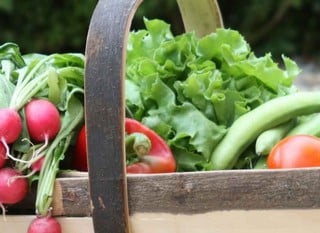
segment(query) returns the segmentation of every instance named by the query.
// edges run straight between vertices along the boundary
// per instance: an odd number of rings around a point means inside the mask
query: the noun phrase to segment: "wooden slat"
[[[55,183],[55,188],[53,201],[52,205],[53,207],[53,215],[66,216],[72,217],[83,216],[90,216],[92,211],[91,212],[89,197],[89,188],[88,183],[89,185],[87,178],[84,182],[83,178],[79,177],[80,178],[76,178],[58,179]]]
[[[130,215],[138,213],[147,213],[194,214],[223,210],[248,210],[271,209],[320,209],[320,168],[311,168],[309,169],[275,170],[276,171],[266,170],[221,171],[190,173],[181,173],[157,175],[128,175],[128,196]],[[61,178],[57,179],[54,199],[53,214],[67,216],[87,216],[91,214],[90,202],[88,194],[88,177],[80,177],[78,178]],[[15,212],[12,206],[8,213]],[[29,205],[24,203],[25,207]]]
[[[214,210],[255,209],[284,209],[307,208],[320,208],[320,169],[301,169],[299,170],[285,170],[273,171],[269,170],[223,171],[205,172],[188,174],[184,173],[178,173],[174,175],[164,175],[149,177],[133,177],[128,181],[130,210],[133,212],[167,212],[179,214],[186,214],[201,213]]]
[[[248,211],[244,210],[218,211],[203,214],[187,215],[162,214],[156,213],[151,213],[137,214],[130,217],[133,232],[136,233],[192,233],[273,233],[301,233],[305,232],[312,233],[319,233],[320,223],[317,218],[320,214],[320,210],[300,210],[252,210]]]
[[[320,208],[320,169],[294,169],[290,170],[279,170],[275,171],[267,170],[225,171],[221,171],[190,173],[180,173],[161,175],[128,175],[129,210],[131,215],[138,212],[159,212],[179,214],[188,214],[201,213],[218,210],[253,209],[303,209],[307,208],[312,209]],[[60,179],[60,183],[62,187],[69,187],[69,179]],[[65,204],[65,213],[69,212],[67,207],[71,208],[73,207]],[[86,187],[84,178],[81,186]]]
[[[224,233],[298,233],[306,232],[311,233],[319,233],[320,223],[317,218],[320,214],[320,210],[300,210],[255,210],[247,211],[243,210],[219,211],[209,213],[193,215],[180,215],[168,214],[150,213],[136,214],[130,217],[130,225],[134,233],[187,233],[211,233],[215,232]],[[62,233],[93,233],[92,219],[88,217],[62,217],[57,220],[62,224]],[[11,216],[7,216],[7,221],[0,220],[0,233],[16,233],[25,232],[34,217],[29,215]]]

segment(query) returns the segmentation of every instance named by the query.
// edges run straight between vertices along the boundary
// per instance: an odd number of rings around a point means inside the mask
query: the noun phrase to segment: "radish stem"
[[[4,141],[2,137],[1,142],[5,148],[6,152],[6,156],[11,159],[17,162],[26,163],[27,163],[29,162],[21,159],[16,158],[12,155],[10,153],[10,149],[8,145],[5,140]]]

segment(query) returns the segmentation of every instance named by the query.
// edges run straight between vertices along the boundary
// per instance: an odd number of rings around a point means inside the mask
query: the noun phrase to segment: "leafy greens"
[[[126,107],[131,116],[153,129],[168,142],[175,155],[179,171],[211,170],[208,160],[214,148],[220,141],[234,121],[240,116],[273,98],[297,91],[292,82],[300,71],[296,63],[287,57],[282,56],[284,68],[282,68],[274,61],[269,53],[262,57],[256,57],[249,45],[237,30],[219,28],[216,32],[198,39],[194,33],[190,32],[175,36],[170,29],[170,25],[159,19],[152,20],[144,19],[146,29],[130,32],[127,45],[126,78],[125,82]]]

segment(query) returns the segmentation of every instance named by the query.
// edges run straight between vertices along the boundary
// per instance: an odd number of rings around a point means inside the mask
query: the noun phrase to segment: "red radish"
[[[47,100],[43,99],[35,99],[27,103],[25,107],[25,113],[27,128],[31,139],[40,142],[47,142],[52,139],[56,136],[60,129],[61,122],[60,121],[60,115],[58,110],[54,104]]]
[[[0,168],[1,168],[5,165],[6,161],[6,150],[2,143],[0,141]]]
[[[21,118],[19,114],[16,110],[8,108],[3,108],[5,109],[0,109],[0,141],[4,147],[6,152],[6,157],[9,157],[16,161],[19,160],[15,158],[10,154],[10,150],[8,144],[15,142],[19,137],[21,133],[22,129],[22,122]]]
[[[28,189],[28,183],[27,179],[14,179],[12,180],[11,178],[21,174],[19,171],[13,168],[9,167],[5,167],[5,168],[0,169],[0,202],[4,204],[14,204],[19,202],[26,196]]]
[[[29,226],[28,229],[27,233],[61,233],[62,231],[60,223],[54,218],[50,216],[45,216],[47,217],[38,217],[33,220],[32,221]]]
[[[10,178],[13,180],[13,179],[24,178],[28,178],[40,171],[42,167],[45,157],[44,156],[40,156],[40,158],[37,158],[34,162],[32,161],[28,161],[32,163],[31,168],[32,171],[29,173],[25,175],[21,175]]]
[[[20,202],[27,195],[28,189],[28,181],[26,178],[18,179],[11,179],[22,174],[17,170],[13,168],[9,167],[5,167],[5,168],[0,169],[0,206],[4,214],[5,210],[3,204],[14,204]]]
[[[35,173],[40,171],[44,162],[45,157],[44,156],[40,156],[42,157],[36,160],[36,161],[32,163],[31,168],[32,166],[32,172]]]
[[[18,139],[22,130],[22,121],[20,116],[16,110],[8,108],[3,108],[5,109],[0,109],[0,139],[3,144],[8,144],[12,143]]]

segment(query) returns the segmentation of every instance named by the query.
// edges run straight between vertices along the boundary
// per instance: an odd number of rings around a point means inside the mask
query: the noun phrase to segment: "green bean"
[[[295,126],[296,121],[297,120],[293,119],[288,121],[262,132],[257,138],[256,140],[255,147],[255,152],[259,155],[268,155],[273,147],[274,147],[276,143],[278,143],[281,139],[285,137],[288,132]]]
[[[320,137],[320,113],[316,113],[309,116],[307,116],[287,133],[287,136],[293,135],[304,134]]]
[[[227,133],[214,150],[211,156],[210,161],[212,168],[216,170],[225,169],[231,169],[237,161],[238,158],[241,154],[263,131],[285,122],[298,116],[303,115],[320,112],[320,91],[314,92],[299,92],[284,96],[278,97],[266,102],[254,109],[238,118],[230,127]]]
[[[254,167],[254,169],[265,169],[269,168],[267,166],[267,160],[268,156],[260,156],[259,160],[257,161]]]

